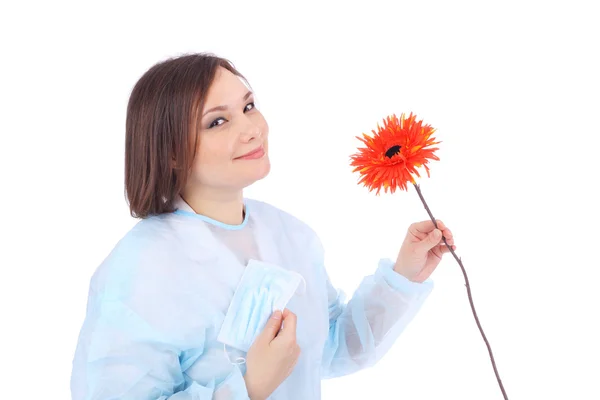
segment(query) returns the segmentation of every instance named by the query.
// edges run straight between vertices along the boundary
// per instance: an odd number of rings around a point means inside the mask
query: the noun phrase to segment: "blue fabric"
[[[320,379],[350,374],[373,365],[386,353],[417,312],[432,289],[432,282],[414,283],[394,273],[391,260],[382,260],[362,282],[348,302],[344,293],[335,289],[328,277],[324,264],[324,251],[316,234],[304,223],[279,209],[258,201],[246,200],[246,216],[243,224],[233,229],[185,210],[141,220],[123,237],[94,273],[90,283],[88,303],[73,362],[71,388],[73,400],[169,400],[248,399],[244,378],[245,365],[233,365],[227,358],[217,337],[246,267],[245,261],[257,250],[260,261],[300,274],[305,281],[304,295],[293,295],[286,306],[297,316],[297,340],[302,352],[293,372],[271,396],[271,400],[320,399]],[[244,351],[231,349],[228,355],[233,359],[246,356]]]
[[[296,293],[302,279],[300,275],[292,271],[260,262],[252,259],[247,266],[239,284],[235,292],[220,330],[217,340],[227,345],[246,352],[248,351],[256,338],[263,330],[268,320],[275,310],[283,311],[291,297]]]

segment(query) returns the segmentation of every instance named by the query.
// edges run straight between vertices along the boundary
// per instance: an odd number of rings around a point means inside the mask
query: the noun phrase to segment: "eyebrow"
[[[222,106],[217,106],[210,109],[204,112],[203,116],[215,111],[224,111],[228,109],[228,106],[224,105],[220,105]],[[243,101],[246,101],[249,97],[253,95],[253,92],[249,90],[243,98]]]

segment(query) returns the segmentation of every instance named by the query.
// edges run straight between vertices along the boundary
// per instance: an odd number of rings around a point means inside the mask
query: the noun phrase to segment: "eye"
[[[209,127],[208,127],[209,129],[214,127],[220,125],[226,121],[224,118],[221,117],[214,120],[214,121],[210,123]]]
[[[256,108],[254,102],[251,102],[247,104],[244,109],[244,112],[251,111],[251,110]]]

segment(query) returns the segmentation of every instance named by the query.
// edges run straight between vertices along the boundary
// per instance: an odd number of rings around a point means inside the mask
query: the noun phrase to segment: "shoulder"
[[[161,216],[156,216],[141,220],[132,227],[115,245],[110,252],[95,270],[91,280],[91,286],[98,292],[109,292],[117,295],[129,292],[132,288],[131,286],[148,276],[155,276],[168,264],[168,260],[174,256],[173,229],[170,225],[168,219]]]
[[[129,333],[137,335],[141,332],[150,335],[156,333],[160,335],[151,340],[175,340],[187,343],[199,343],[203,341],[200,330],[211,325],[214,319],[215,305],[208,301],[202,290],[208,283],[202,282],[205,286],[197,286],[200,274],[192,275],[187,273],[198,269],[189,268],[198,266],[190,261],[187,253],[181,251],[181,235],[188,235],[187,226],[182,220],[165,215],[150,217],[139,221],[119,240],[108,255],[95,270],[90,282],[90,296],[92,307],[88,307],[88,313],[103,313],[111,318],[120,318],[116,321],[127,329],[131,329]]]
[[[153,258],[160,256],[172,246],[172,241],[174,229],[167,216],[154,216],[139,221],[119,240],[107,259],[113,259],[132,258],[128,261],[133,261],[146,256]]]

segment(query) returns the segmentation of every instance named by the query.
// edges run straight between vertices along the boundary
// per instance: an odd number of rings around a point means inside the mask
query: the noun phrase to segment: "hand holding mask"
[[[247,371],[244,377],[250,399],[255,400],[267,399],[273,392],[292,372],[298,360],[301,351],[296,341],[296,315],[286,309],[282,312],[277,310],[268,321],[264,329],[258,336],[251,347],[247,355]]]

